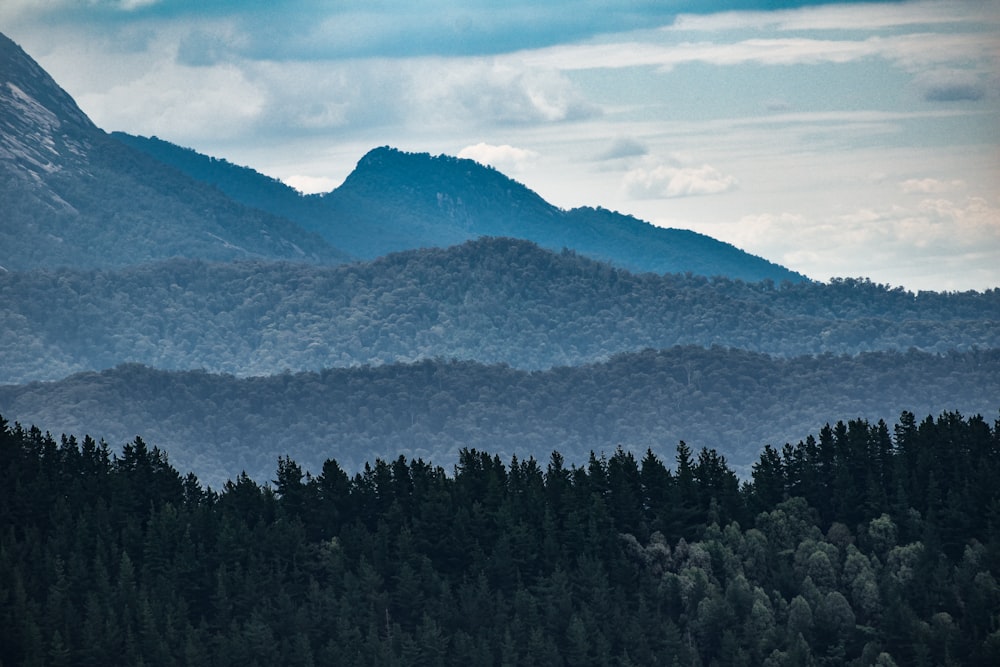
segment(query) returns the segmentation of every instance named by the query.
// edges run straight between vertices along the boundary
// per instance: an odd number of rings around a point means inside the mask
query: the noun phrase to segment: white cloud
[[[37,15],[43,15],[50,12],[59,11],[73,5],[72,0],[5,0],[0,5],[0,20],[7,22],[13,22],[28,21]]]
[[[770,258],[820,280],[836,277],[867,276],[878,282],[901,285],[909,289],[946,290],[1000,285],[1000,201],[991,202],[981,197],[969,197],[964,199],[926,198],[911,205],[891,204],[881,208],[867,207],[824,218],[814,218],[798,213],[768,213],[744,216],[739,220],[735,234],[740,246],[752,250],[762,247],[770,248]]]
[[[531,150],[519,148],[507,144],[501,145],[494,145],[480,142],[474,145],[467,146],[458,152],[458,157],[471,159],[485,165],[489,165],[506,174],[515,174],[521,172],[527,165],[536,160],[540,155],[536,152]]]
[[[908,2],[902,9],[898,3],[869,4],[863,7],[852,4],[829,4],[768,12],[754,11],[737,11],[698,15],[681,14],[667,30],[674,32],[713,32],[770,28],[783,31],[799,31],[844,30],[871,31],[912,26],[945,25],[981,17],[983,3],[966,1],[941,2],[937,0],[918,2]]]
[[[327,177],[320,177],[295,174],[282,179],[284,183],[304,194],[326,193],[331,191],[337,187],[340,183],[335,179]]]
[[[911,194],[914,193],[929,194],[934,193],[942,193],[959,190],[965,187],[965,183],[961,180],[944,181],[931,178],[926,178],[922,179],[908,179],[900,183],[900,189],[905,193]]]
[[[484,58],[420,58],[416,59],[371,59],[350,61],[285,63],[249,63],[246,67],[249,77],[270,92],[264,121],[278,133],[283,128],[312,131],[347,128],[405,127],[420,133],[435,131],[454,134],[464,129],[476,133],[476,128],[558,123],[596,116],[599,112],[568,79],[555,72],[506,66]]]
[[[923,229],[935,244],[945,242],[970,248],[991,248],[995,254],[1000,248],[1000,206],[982,197],[970,197],[958,201],[944,198],[928,199],[922,200],[916,209],[917,215],[923,222]],[[1000,256],[995,257],[1000,263]]]
[[[126,11],[130,11],[159,4],[160,0],[119,0],[118,5],[120,8]]]
[[[457,119],[467,122],[508,124],[547,123],[581,119],[598,115],[599,109],[587,102],[581,92],[565,77],[556,71],[542,68],[525,67],[492,59],[467,58],[446,61],[438,59],[421,60],[419,66],[410,70],[412,98],[428,117],[439,116],[449,123]]]
[[[723,174],[708,164],[697,167],[679,167],[660,165],[650,169],[640,167],[627,172],[623,179],[623,185],[628,195],[635,198],[667,198],[716,194],[728,191],[736,187],[737,181],[735,177]]]
[[[243,72],[231,66],[193,68],[162,63],[142,76],[122,83],[104,92],[80,96],[79,102],[101,127],[143,134],[155,134],[179,141],[210,136],[218,138],[233,137],[252,130],[266,102],[268,92],[247,79]]]
[[[863,38],[823,39],[812,37],[758,37],[729,42],[712,40],[672,42],[666,32],[657,40],[650,40],[646,34],[643,41],[638,41],[637,36],[623,36],[616,42],[563,45],[516,54],[516,57],[533,66],[554,68],[560,71],[657,67],[665,71],[687,63],[702,63],[721,66],[752,64],[779,66],[828,63],[843,64],[876,57],[913,69],[950,63],[995,62],[997,58],[994,33],[942,33],[923,32],[895,35],[876,35]]]

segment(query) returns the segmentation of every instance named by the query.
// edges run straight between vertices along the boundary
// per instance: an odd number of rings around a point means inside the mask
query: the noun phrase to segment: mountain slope
[[[995,418],[1000,394],[1000,350],[935,355],[913,351],[840,356],[826,355],[781,359],[735,350],[680,347],[617,356],[602,364],[534,372],[468,362],[432,361],[241,379],[202,372],[165,372],[131,364],[103,372],[76,375],[59,382],[0,387],[0,415],[13,422],[44,424],[56,433],[99,434],[115,447],[141,433],[149,443],[166,449],[179,469],[192,471],[215,486],[244,470],[262,482],[273,472],[278,456],[290,455],[313,473],[330,456],[352,471],[376,457],[392,460],[401,454],[451,466],[463,446],[497,452],[506,461],[513,454],[546,460],[551,451],[558,448],[570,462],[585,462],[590,451],[611,453],[618,444],[641,454],[647,447],[669,461],[680,438],[696,449],[714,447],[736,466],[749,466],[763,445],[803,439],[818,424],[856,417],[892,421],[905,409],[922,416],[953,410]]]
[[[594,362],[617,352],[684,345],[723,345],[783,356],[916,348],[928,351],[1000,346],[1000,291],[958,294],[911,293],[858,281],[788,284],[783,287],[675,274],[635,274],[567,252],[555,254],[527,241],[484,238],[457,246],[392,254],[374,261],[333,267],[262,262],[218,264],[183,259],[114,271],[73,270],[0,273],[0,338],[6,342],[0,360],[0,383],[60,378],[82,370],[101,370],[129,360],[167,369],[197,368],[246,375],[436,358],[461,358],[531,369]]]
[[[260,173],[178,147],[160,139],[114,134],[116,138],[221,189],[233,199],[291,219],[356,256],[370,259],[395,251],[427,247],[445,247],[482,236],[506,236],[530,240],[555,251],[565,248],[636,272],[683,273],[744,279],[801,282],[805,277],[724,243],[691,231],[659,228],[634,218],[602,209],[581,208],[565,211],[552,206],[528,188],[493,169],[465,159],[405,153],[385,146],[367,153],[341,186],[326,195],[303,196]]]
[[[564,211],[549,204],[531,190],[495,170],[466,159],[405,153],[384,146],[367,153],[341,187],[323,197],[334,214],[331,219],[378,225],[385,238],[402,244],[413,243],[406,235],[418,236],[425,240],[423,245],[447,245],[455,241],[482,235],[524,238],[556,251],[564,248],[638,272],[675,273],[687,272],[746,280],[801,281],[804,277],[732,246],[691,231],[660,228],[632,217],[601,209],[582,208]],[[430,243],[440,233],[446,241]]]
[[[238,204],[218,190],[113,139],[96,127],[44,70],[11,40],[0,34],[0,200],[4,219],[0,231],[0,266],[9,270],[58,266],[120,266],[173,257],[225,260],[255,258],[326,262],[345,260],[346,256],[319,237],[282,218]]]

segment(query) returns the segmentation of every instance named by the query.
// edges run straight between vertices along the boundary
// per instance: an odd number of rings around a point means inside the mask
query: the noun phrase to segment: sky
[[[1000,1],[942,0],[852,4],[785,0],[618,0],[503,0],[406,0],[2,0],[0,28],[42,65],[100,127],[164,139],[263,172],[306,192],[327,192],[341,183],[367,151],[378,146],[467,157],[493,166],[562,208],[602,206],[663,226],[699,231],[819,280],[853,276],[911,290],[981,290],[1000,287]]]

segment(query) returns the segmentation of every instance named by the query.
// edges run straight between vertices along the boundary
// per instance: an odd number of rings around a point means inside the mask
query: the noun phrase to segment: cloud
[[[491,166],[508,175],[518,173],[540,156],[537,152],[508,145],[494,145],[480,142],[474,145],[467,146],[458,152],[458,157],[471,159],[482,164]]]
[[[151,6],[158,4],[161,0],[119,0],[116,4],[122,9],[126,11],[130,11]]]
[[[983,99],[986,94],[986,88],[975,72],[950,69],[936,69],[920,73],[914,78],[914,82],[924,100],[935,102],[976,101]]]
[[[723,193],[736,187],[737,181],[735,177],[721,173],[713,167],[707,164],[699,167],[677,167],[662,165],[650,169],[642,168],[633,169],[626,173],[623,179],[624,188],[629,196],[637,199],[656,198],[669,198]]]
[[[492,58],[430,58],[315,61],[254,61],[235,57],[228,49],[246,36],[225,21],[207,22],[197,28],[175,25],[147,38],[142,49],[100,51],[85,69],[78,56],[80,44],[70,41],[53,53],[56,68],[68,71],[67,81],[87,84],[82,92],[71,91],[84,109],[100,127],[162,137],[191,146],[245,134],[260,141],[305,134],[356,132],[388,127],[454,133],[466,129],[481,136],[483,128],[559,123],[598,117],[601,113],[567,77],[555,71],[507,65]],[[384,143],[385,137],[374,137],[372,145]]]
[[[962,189],[966,186],[962,180],[943,181],[931,178],[925,178],[923,179],[908,179],[900,183],[900,189],[905,193],[911,194],[915,193],[922,194],[929,194],[944,193]]]
[[[542,48],[516,55],[533,65],[565,71],[638,67],[657,67],[666,72],[684,64],[699,63],[720,66],[735,66],[749,64],[779,66],[853,63],[872,58],[880,58],[913,71],[950,64],[955,65],[973,63],[996,64],[995,31],[915,32],[835,39],[812,36],[787,36],[781,35],[734,40],[723,39],[731,35],[710,33],[696,41],[687,40],[668,29],[660,31],[622,34],[612,41],[565,44]],[[745,28],[736,34],[747,34]]]
[[[304,194],[326,193],[332,191],[341,183],[335,179],[327,177],[319,177],[303,175],[292,175],[282,179],[284,183]]]
[[[176,60],[181,64],[192,66],[207,66],[237,60],[234,54],[246,46],[250,37],[228,22],[217,22],[209,27],[203,24],[190,29],[180,36],[177,48]]]
[[[635,139],[627,137],[617,137],[609,148],[600,154],[597,159],[600,160],[613,160],[632,157],[639,157],[647,154],[649,150],[647,146],[641,142]]]
[[[764,101],[762,105],[765,111],[774,113],[779,112],[789,112],[792,108],[792,104],[783,98],[771,98]]]
[[[881,207],[866,207],[824,218],[815,218],[792,212],[748,215],[739,220],[733,241],[752,252],[764,247],[770,248],[770,258],[818,279],[825,280],[831,277],[866,276],[880,282],[899,284],[899,276],[909,276],[903,286],[909,289],[945,290],[998,285],[1000,277],[1000,201],[991,202],[982,197],[952,198],[924,198],[911,205],[892,204]]]
[[[931,33],[938,25],[978,19],[984,14],[998,21],[995,8],[977,6],[985,3],[923,2],[865,4],[863,10],[851,3],[810,0],[786,0],[779,11],[769,0],[637,2],[614,12],[601,0],[557,0],[540,4],[532,0],[508,0],[500,10],[494,0],[472,0],[461,4],[448,0],[428,0],[412,3],[317,3],[312,0],[288,0],[279,4],[262,0],[195,2],[165,2],[161,0],[5,0],[0,5],[0,21],[12,25],[65,26],[107,36],[140,26],[154,32],[180,25],[193,27],[178,56],[188,65],[240,60],[273,61],[320,61],[367,58],[495,56],[535,50],[555,50],[544,57],[561,61],[558,68],[621,67],[645,64],[673,67],[683,62],[740,63],[838,62],[879,54],[888,58],[932,58],[934,62],[959,62],[975,49],[977,58],[993,52],[993,35],[984,32],[977,41],[966,34]],[[731,43],[722,38],[729,31],[865,31],[912,27],[929,29],[921,34],[890,35],[869,40],[784,38]],[[228,23],[243,34],[236,41],[197,28],[204,23]],[[742,11],[714,13],[734,6]]]
[[[756,11],[773,9],[775,3],[758,3],[756,7],[744,7],[742,11],[723,11],[701,14],[684,13],[678,16],[670,30],[681,32],[717,32],[744,29],[761,29],[770,28],[782,31],[825,31],[841,30],[874,31],[892,28],[954,24],[977,15],[982,10],[973,3],[928,1],[906,2],[906,11],[901,11],[898,2],[876,2],[861,8],[855,3],[820,3],[816,6],[790,6],[774,11]],[[814,5],[818,3],[795,3],[801,5]]]
[[[509,67],[487,58],[415,58],[411,59],[366,59],[346,61],[285,63],[244,63],[248,78],[269,92],[268,102],[262,113],[261,129],[278,134],[285,132],[359,131],[385,127],[408,128],[420,132],[438,131],[453,134],[466,130],[477,135],[484,128],[542,125],[596,117],[600,113],[567,78],[556,72]]]
[[[594,0],[557,0],[540,4],[533,0],[509,0],[500,6],[493,0],[471,0],[460,3],[449,0],[419,0],[415,2],[317,2],[313,0],[284,0],[279,3],[268,0],[214,0],[210,2],[143,0],[6,0],[0,3],[0,20],[9,25],[33,21],[50,24],[71,24],[90,30],[115,30],[124,25],[145,22],[163,25],[223,19],[239,23],[251,38],[244,43],[229,46],[230,56],[254,60],[324,60],[344,58],[416,57],[439,56],[453,57],[490,55],[578,40],[601,34],[669,23],[677,13],[672,3],[643,3],[630,11],[609,11],[606,3]]]
[[[679,10],[696,13],[717,12],[720,8],[718,0],[701,0],[697,2],[629,2],[627,6],[611,9],[603,0],[556,0],[540,3],[535,0],[468,0],[459,4],[453,0],[420,0],[416,2],[338,2],[318,3],[313,0],[287,0],[277,3],[266,0],[215,0],[209,2],[146,0],[5,0],[0,5],[0,19],[13,23],[33,17],[49,23],[64,22],[95,25],[133,20],[186,21],[224,17],[238,19],[256,36],[242,47],[240,55],[247,58],[320,59],[347,57],[452,56],[491,55],[586,39],[602,35],[671,24]],[[773,9],[774,3],[767,0],[736,0],[739,9]],[[785,0],[784,6],[816,5],[816,0]]]
[[[515,125],[581,120],[599,115],[600,109],[587,101],[585,97],[571,81],[558,72],[537,68],[517,67],[490,59],[474,58],[448,60],[428,59],[409,64],[393,63],[393,67],[404,67],[409,79],[408,100],[412,112],[409,116],[422,118],[426,122],[442,122],[450,126],[457,121],[482,125],[488,124]]]
[[[268,91],[231,64],[211,67],[190,67],[176,64],[166,57],[151,62],[141,74],[130,76],[106,90],[95,91],[78,96],[78,103],[101,127],[148,135],[157,135],[190,145],[190,141],[205,137],[224,138],[242,135],[255,129],[268,100]]]

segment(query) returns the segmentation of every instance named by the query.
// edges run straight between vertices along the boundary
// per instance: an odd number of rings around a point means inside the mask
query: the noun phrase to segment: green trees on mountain
[[[318,470],[326,457],[334,457],[351,473],[377,457],[392,459],[400,454],[451,466],[464,446],[491,451],[508,461],[512,455],[545,459],[555,442],[568,461],[584,461],[590,451],[611,453],[618,445],[638,456],[648,448],[669,459],[671,444],[683,438],[696,450],[713,447],[746,477],[763,444],[801,439],[815,424],[855,416],[873,420],[888,418],[907,408],[926,415],[948,410],[987,414],[996,409],[1000,386],[1000,350],[973,351],[944,354],[879,352],[850,356],[824,355],[783,359],[737,350],[680,347],[619,355],[604,363],[531,372],[505,366],[437,360],[239,379],[200,371],[170,372],[129,364],[100,373],[80,374],[55,383],[0,387],[0,410],[26,422],[43,423],[63,432],[98,432],[117,446],[140,433],[170,451],[173,462],[216,488],[243,470],[258,482],[272,475],[276,458],[290,455],[307,469]]]
[[[0,578],[1,664],[313,665],[993,665],[1000,657],[1000,493],[992,482],[1000,472],[1000,424],[950,413],[920,421],[905,412],[894,426],[859,419],[822,428],[814,438],[763,451],[749,478],[741,483],[718,452],[680,445],[669,463],[649,451],[639,458],[624,450],[569,463],[556,450],[546,463],[463,448],[452,472],[417,458],[376,459],[352,477],[332,458],[312,472],[287,457],[278,460],[273,482],[262,485],[242,474],[215,493],[175,471],[162,451],[137,438],[117,453],[91,438],[53,437],[0,420]]]
[[[0,273],[0,299],[5,305],[0,332],[6,343],[0,366],[0,382],[53,380],[81,370],[101,370],[128,361],[168,369],[203,369],[245,376],[447,357],[537,369],[602,361],[615,353],[686,345],[731,347],[785,357],[917,348],[928,353],[1000,347],[1000,290],[951,294],[913,293],[857,280],[777,285],[683,275],[636,275],[569,253],[553,254],[525,241],[484,239],[453,248],[405,252],[368,263],[334,267],[271,263],[215,264],[184,259],[118,271],[76,270]]]

